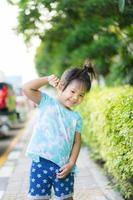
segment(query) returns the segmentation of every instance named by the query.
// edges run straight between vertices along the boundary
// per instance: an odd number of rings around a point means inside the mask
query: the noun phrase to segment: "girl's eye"
[[[76,92],[72,91],[70,92],[74,93]]]

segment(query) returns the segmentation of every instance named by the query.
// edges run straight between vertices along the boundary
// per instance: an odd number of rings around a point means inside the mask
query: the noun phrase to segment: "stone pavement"
[[[28,187],[28,175],[30,167],[30,163],[31,161],[25,157],[25,149],[31,135],[33,123],[33,120],[31,120],[28,127],[27,127],[18,143],[10,154],[8,158],[8,159],[4,165],[0,170],[0,174],[2,175],[3,173],[3,177],[0,176],[0,199],[5,200],[27,200],[26,195],[27,195]],[[77,176],[76,175],[75,185],[75,189],[74,200],[123,200],[119,193],[113,190],[109,182],[101,170],[89,157],[89,153],[86,147],[82,147],[79,156],[77,163],[77,165],[79,172]],[[54,200],[54,197],[51,199]],[[3,182],[3,187],[2,185]]]

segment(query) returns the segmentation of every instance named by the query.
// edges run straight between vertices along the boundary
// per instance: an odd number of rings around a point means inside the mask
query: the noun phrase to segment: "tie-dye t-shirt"
[[[69,161],[70,154],[73,146],[74,138],[76,132],[81,133],[82,123],[82,119],[80,115],[77,111],[73,111],[66,108],[60,103],[57,99],[50,96],[44,92],[41,92],[41,100],[38,106],[36,119],[35,124],[33,128],[33,133],[26,152],[26,155],[36,162],[38,162],[40,157],[50,160],[61,167]],[[72,169],[73,173],[77,171],[76,164]]]

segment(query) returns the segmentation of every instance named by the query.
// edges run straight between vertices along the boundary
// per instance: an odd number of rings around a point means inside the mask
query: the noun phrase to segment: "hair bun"
[[[86,59],[84,64],[83,67],[82,73],[88,73],[90,76],[91,80],[94,78],[96,78],[96,75],[93,67],[94,67],[90,59]]]
[[[89,73],[93,73],[94,70],[93,70],[92,66],[86,65],[82,66],[85,67],[83,69],[84,71]]]

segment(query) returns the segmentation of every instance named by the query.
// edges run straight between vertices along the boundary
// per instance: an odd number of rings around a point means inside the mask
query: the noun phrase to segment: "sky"
[[[14,76],[12,75],[18,76],[22,76],[22,83],[24,83],[27,81],[37,77],[37,75],[34,64],[34,56],[37,45],[39,45],[38,41],[33,40],[33,46],[29,49],[27,49],[27,48],[22,37],[23,36],[17,35],[16,34],[13,30],[13,29],[17,24],[17,8],[11,5],[5,0],[0,0],[0,71],[4,71],[5,76]]]

